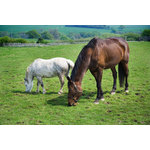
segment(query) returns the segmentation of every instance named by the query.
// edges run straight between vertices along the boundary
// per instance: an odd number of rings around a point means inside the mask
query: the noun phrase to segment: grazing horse
[[[64,83],[64,76],[66,76],[66,78],[69,74],[69,70],[73,68],[74,67],[74,63],[71,60],[63,58],[57,57],[58,58],[46,59],[48,60],[43,59],[39,59],[41,58],[34,60],[34,62],[27,68],[26,72],[25,81],[24,83],[26,87],[26,92],[31,92],[33,85],[33,80],[35,76],[37,79],[37,92],[39,92],[39,87],[40,83],[43,89],[43,95],[46,91],[42,80],[42,78],[49,78],[53,77],[58,76],[61,84],[61,87],[58,93],[59,94],[60,94],[64,91],[62,91]]]
[[[128,72],[129,52],[129,48],[128,44],[124,39],[120,38],[109,38],[104,40],[97,38],[93,38],[82,50],[79,55],[75,63],[75,65],[73,69],[71,74],[71,78],[67,76],[68,82],[68,104],[69,106],[76,105],[79,98],[82,94],[82,90],[81,83],[82,85],[82,80],[87,70],[89,69],[91,73],[95,78],[97,85],[97,97],[94,103],[97,104],[99,103],[99,100],[104,100],[101,84],[103,69],[111,69],[113,77],[113,87],[111,93],[111,94],[115,94],[116,86],[117,73],[115,67],[119,63],[118,68],[120,85],[122,88],[124,81],[124,77],[125,79],[125,91],[128,92]]]

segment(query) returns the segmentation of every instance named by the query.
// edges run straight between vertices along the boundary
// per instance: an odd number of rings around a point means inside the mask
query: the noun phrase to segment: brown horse
[[[72,71],[71,78],[67,77],[68,81],[68,90],[69,88],[68,95],[68,105],[70,106],[77,105],[77,102],[79,98],[82,94],[82,90],[81,85],[83,77],[88,69],[89,69],[92,74],[95,78],[97,85],[97,97],[94,103],[97,104],[99,103],[99,100],[104,100],[101,84],[103,69],[111,69],[114,81],[113,82],[113,87],[111,93],[111,94],[115,94],[116,86],[117,73],[115,67],[118,63],[119,64],[118,68],[120,85],[122,88],[124,81],[124,77],[125,79],[125,91],[128,92],[128,75],[129,69],[128,71],[129,53],[129,48],[128,44],[124,39],[120,38],[109,38],[104,40],[97,38],[93,38],[82,50],[79,55],[77,59],[74,67]]]

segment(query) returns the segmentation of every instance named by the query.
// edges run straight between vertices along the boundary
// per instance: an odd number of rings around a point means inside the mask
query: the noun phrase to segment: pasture
[[[82,81],[83,95],[79,100],[79,104],[75,107],[67,107],[67,95],[68,91],[67,84],[67,79],[65,78],[64,92],[61,96],[57,94],[60,87],[59,79],[57,77],[48,79],[48,78],[43,79],[43,80],[47,93],[42,95],[42,89],[40,86],[40,93],[36,94],[36,79],[34,79],[34,85],[31,93],[25,93],[24,79],[27,66],[32,63],[34,59],[40,58],[49,59],[55,57],[64,57],[70,59],[75,62],[79,53],[85,44],[77,44],[42,47],[24,47],[20,48],[10,47],[0,47],[0,125],[36,125],[40,124],[47,125],[114,125],[135,125],[139,124],[144,125],[150,124],[150,42],[129,42],[130,51],[129,68],[129,94],[124,93],[124,88],[119,88],[119,83],[117,78],[117,89],[115,95],[109,95],[112,88],[113,80],[111,70],[104,70],[103,74],[102,85],[105,101],[101,101],[98,105],[93,104],[96,97],[96,83],[94,78],[88,70]]]

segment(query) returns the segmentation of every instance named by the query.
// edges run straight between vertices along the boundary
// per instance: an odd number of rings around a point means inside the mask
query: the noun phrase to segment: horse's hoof
[[[45,94],[47,92],[45,91],[42,93]]]
[[[59,90],[58,94],[60,95],[64,92],[60,92]]]
[[[99,100],[103,101],[106,99],[102,98]]]
[[[95,100],[94,103],[95,104],[99,104],[99,100]]]
[[[129,93],[129,90],[125,90],[126,93]]]
[[[111,92],[111,95],[114,95],[115,93],[116,92]]]

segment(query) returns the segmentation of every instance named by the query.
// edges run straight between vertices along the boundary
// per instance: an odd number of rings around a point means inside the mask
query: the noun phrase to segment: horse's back
[[[35,75],[36,74],[37,76],[48,77],[52,77],[57,76],[57,75],[68,71],[68,63],[67,63],[65,58],[57,57],[56,58],[48,59],[43,59],[39,58],[35,60],[34,61],[32,64],[32,69]]]
[[[103,40],[104,39],[94,38],[88,44],[89,48],[91,43],[92,46],[91,47],[93,50],[93,52],[91,60],[93,61],[91,65],[94,66],[99,66],[105,69],[106,68],[110,68],[116,65],[121,61],[125,61],[128,62],[129,56],[129,49],[128,44],[124,39],[120,38],[110,38]]]

